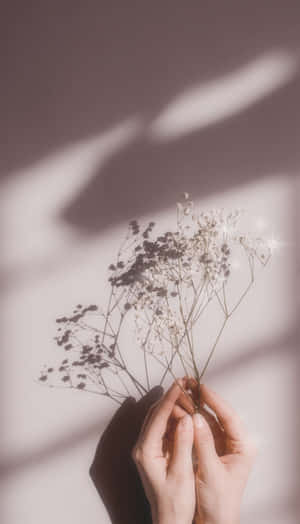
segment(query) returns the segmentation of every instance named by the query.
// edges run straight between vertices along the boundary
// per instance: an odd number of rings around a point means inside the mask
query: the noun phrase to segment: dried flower
[[[254,283],[257,265],[266,266],[279,242],[274,238],[265,240],[240,230],[240,223],[243,213],[240,209],[227,212],[223,209],[214,209],[204,212],[197,213],[188,193],[184,193],[182,199],[177,204],[177,216],[176,229],[154,237],[152,233],[156,223],[151,222],[143,229],[136,219],[130,221],[126,237],[119,250],[116,261],[109,265],[110,295],[106,311],[99,310],[98,306],[94,304],[84,307],[79,303],[70,316],[57,317],[58,333],[55,338],[57,345],[70,353],[72,357],[63,360],[56,370],[67,387],[99,393],[120,403],[134,390],[142,396],[151,388],[150,358],[162,365],[161,384],[169,372],[174,376],[174,364],[179,361],[185,375],[193,375],[200,383],[227,323]],[[214,300],[224,318],[202,369],[200,371],[198,349],[194,346],[193,333],[203,314]],[[121,342],[121,334],[126,320],[134,322],[137,341],[144,354],[146,384],[137,378],[127,364]],[[248,267],[249,279],[235,304],[229,300],[229,286],[232,274],[239,263],[236,258],[240,254]],[[47,367],[38,380],[46,383],[49,372],[52,378],[56,373],[53,367]],[[84,372],[75,372],[78,367]]]

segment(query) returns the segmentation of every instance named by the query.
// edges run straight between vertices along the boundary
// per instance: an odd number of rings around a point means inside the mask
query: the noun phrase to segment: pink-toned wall
[[[108,515],[87,473],[98,441],[116,408],[110,401],[84,392],[46,388],[36,381],[41,366],[53,356],[54,319],[80,301],[103,303],[106,296],[106,268],[114,257],[129,218],[155,221],[169,228],[174,218],[174,204],[182,191],[189,191],[198,207],[246,207],[252,217],[265,219],[265,234],[280,236],[283,245],[238,312],[224,338],[206,380],[234,405],[258,440],[260,453],[247,489],[243,509],[243,524],[295,524],[299,522],[299,325],[299,135],[300,8],[298,2],[209,2],[209,6],[199,2],[65,2],[27,2],[16,7],[11,4],[1,8],[0,163],[2,244],[0,268],[1,286],[1,520],[2,524],[109,523]]]

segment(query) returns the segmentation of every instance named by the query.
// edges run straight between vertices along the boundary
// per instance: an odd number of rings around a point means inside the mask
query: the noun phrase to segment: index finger
[[[222,398],[214,391],[213,391],[205,385],[201,383],[200,388],[201,394],[204,401],[216,414],[219,420],[223,427],[227,437],[238,447],[242,447],[246,437],[246,431],[243,423],[238,415],[232,407]]]
[[[181,392],[181,386],[177,383],[182,381],[175,381],[171,387],[153,409],[141,434],[139,440],[139,445],[143,445],[143,449],[147,449],[148,451],[161,453],[163,438],[167,428],[167,424],[176,402]]]

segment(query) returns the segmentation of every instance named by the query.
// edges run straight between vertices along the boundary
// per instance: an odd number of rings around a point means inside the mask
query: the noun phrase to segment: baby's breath
[[[257,266],[266,266],[278,242],[274,238],[264,239],[241,230],[240,225],[244,210],[237,209],[230,211],[219,209],[198,212],[188,193],[184,193],[176,208],[176,228],[159,235],[153,235],[154,221],[143,227],[134,219],[129,222],[127,233],[114,262],[109,265],[110,296],[106,310],[100,310],[97,305],[83,306],[77,305],[71,315],[59,317],[56,321],[58,326],[56,343],[67,354],[57,368],[52,366],[43,369],[39,381],[53,385],[49,377],[58,376],[63,386],[102,394],[120,403],[134,390],[142,396],[152,387],[151,372],[151,358],[162,367],[161,384],[169,372],[174,377],[175,364],[179,361],[184,374],[191,375],[201,381],[227,323],[254,283]],[[220,308],[223,320],[211,348],[207,352],[207,358],[203,367],[199,369],[199,351],[194,342],[194,331],[212,301]],[[145,371],[145,382],[138,380],[126,361],[121,341],[121,333],[127,320],[134,322],[137,345],[142,349]],[[240,266],[237,256],[248,266],[248,279],[237,300],[233,304],[229,299],[229,286],[233,271]]]

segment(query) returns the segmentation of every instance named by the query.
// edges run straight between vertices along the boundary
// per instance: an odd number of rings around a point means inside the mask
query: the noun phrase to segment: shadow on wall
[[[146,412],[152,403],[157,401],[164,388],[156,387],[139,401],[135,402],[129,397],[116,412],[112,420],[103,433],[104,438],[99,445],[93,463],[92,476],[97,476],[96,465],[103,460],[103,449],[111,454],[116,440],[124,431],[128,431],[128,440],[122,452],[127,452],[136,439]],[[52,460],[67,449],[95,436],[99,436],[99,428],[104,427],[106,421],[99,419],[92,424],[84,427],[79,426],[57,437],[56,441],[45,443],[39,449],[35,449],[32,453],[25,453],[17,457],[2,460],[0,464],[0,477],[6,479],[13,475],[18,474],[24,470],[38,465],[48,460]],[[290,330],[278,339],[265,343],[263,349],[260,345],[244,347],[242,353],[230,358],[221,364],[216,363],[208,372],[210,378],[222,377],[229,374],[233,376],[241,371],[250,364],[266,359],[272,359],[284,351],[289,357],[297,361],[299,354],[297,343],[299,339],[299,328],[294,331],[292,326]],[[127,416],[131,423],[127,422],[126,427],[121,428]],[[99,482],[103,482],[102,472],[98,472],[100,476]],[[111,460],[107,456],[108,465]]]
[[[0,171],[4,176],[76,141],[102,133],[115,124],[137,115],[143,123],[142,131],[131,143],[104,166],[90,175],[84,188],[68,202],[61,217],[76,229],[86,234],[99,232],[105,227],[121,220],[173,204],[180,191],[189,190],[195,198],[264,176],[273,175],[283,170],[292,173],[299,167],[299,149],[297,144],[300,128],[298,107],[299,93],[299,78],[296,74],[280,88],[238,114],[205,128],[168,141],[155,140],[149,136],[149,127],[173,99],[192,87],[218,81],[269,52],[291,50],[298,53],[300,8],[298,2],[272,2],[271,8],[256,1],[246,5],[233,1],[222,5],[213,1],[204,7],[198,3],[186,7],[169,1],[159,4],[122,6],[106,5],[91,1],[80,5],[64,1],[44,5],[34,2],[18,7],[17,14],[13,6],[7,6],[1,22],[2,45],[2,93],[0,105],[3,123],[1,143],[5,144],[0,161]]]
[[[127,399],[117,411],[101,438],[97,447],[94,459],[90,469],[90,474],[96,488],[109,514],[112,524],[122,524],[143,523],[148,524],[152,523],[150,507],[147,499],[136,467],[131,457],[131,452],[137,440],[142,425],[149,408],[162,396],[163,388],[155,387],[145,396],[137,402],[132,399]]]
[[[78,5],[63,0],[46,5],[32,1],[20,5],[3,7],[0,25],[2,38],[1,55],[1,138],[0,175],[4,178],[42,158],[80,140],[99,135],[120,122],[137,116],[142,123],[140,131],[123,149],[87,178],[85,186],[67,202],[60,218],[85,236],[101,233],[102,229],[118,222],[172,205],[181,191],[190,191],[194,198],[207,196],[216,191],[227,190],[259,178],[282,173],[294,176],[300,168],[298,139],[300,135],[299,102],[300,77],[296,72],[276,90],[269,92],[252,104],[205,127],[189,129],[182,135],[164,139],[151,135],[151,127],[171,101],[194,86],[217,82],[267,54],[283,50],[298,54],[300,47],[299,23],[300,6],[298,1],[274,1],[268,5],[254,0],[246,5],[236,1],[221,3],[212,1],[204,7],[198,2],[187,7],[173,1],[140,3],[114,6],[91,0]],[[115,497],[107,479],[107,487],[98,489],[102,496]],[[98,452],[106,445],[103,439]],[[141,421],[140,415],[136,419],[137,426]],[[71,445],[64,439],[63,446]]]
[[[238,115],[208,128],[174,140],[162,142],[152,140],[146,135],[139,137],[132,143],[117,154],[93,176],[77,197],[70,202],[63,212],[63,219],[85,234],[97,233],[108,226],[168,207],[173,207],[180,193],[187,191],[195,198],[208,196],[216,191],[228,190],[264,177],[285,173],[294,175],[300,166],[300,151],[298,145],[298,137],[300,133],[300,115],[295,109],[299,103],[300,77],[297,77],[293,82],[268,98],[261,101],[254,106]]]

